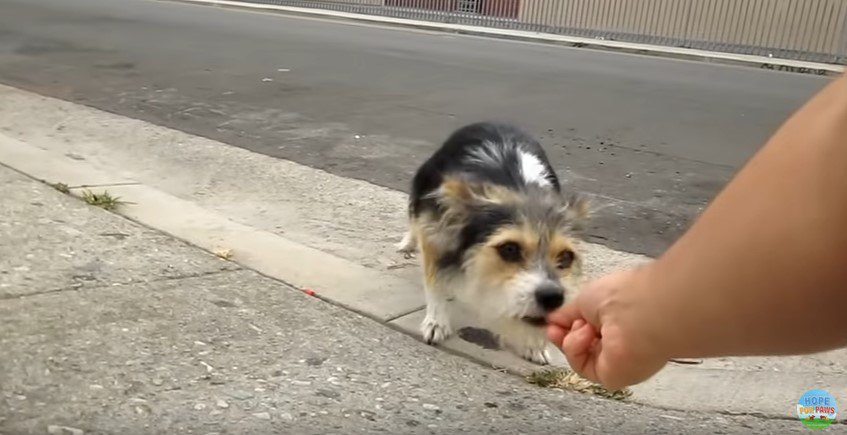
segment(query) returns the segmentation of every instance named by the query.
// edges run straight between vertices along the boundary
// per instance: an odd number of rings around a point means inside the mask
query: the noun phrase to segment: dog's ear
[[[563,217],[563,224],[570,230],[581,232],[586,228],[588,223],[595,212],[594,204],[586,197],[582,195],[571,195],[564,203],[560,211]]]
[[[514,194],[507,189],[486,183],[478,182],[455,177],[451,177],[444,180],[439,189],[432,194],[437,201],[441,209],[440,215],[428,230],[430,234],[430,240],[439,240],[439,244],[443,246],[451,246],[457,242],[460,233],[471,217],[478,210],[492,206],[504,204],[515,200]]]
[[[439,188],[429,194],[429,198],[435,200],[441,210],[436,219],[424,221],[424,231],[428,234],[427,239],[440,251],[447,251],[454,248],[458,242],[460,234],[474,210],[487,200],[486,187],[479,183],[455,177],[449,177],[442,182]]]
[[[476,198],[480,195],[482,187],[477,184],[469,182],[458,178],[447,178],[442,183],[438,192],[440,203],[449,209],[453,209],[466,206],[476,202]]]
[[[468,210],[474,207],[495,204],[502,204],[509,201],[514,195],[507,189],[486,183],[476,182],[454,177],[445,179],[437,193],[439,201],[446,209],[456,211]]]

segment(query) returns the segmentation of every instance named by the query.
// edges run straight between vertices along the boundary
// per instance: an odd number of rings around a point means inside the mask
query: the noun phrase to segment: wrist
[[[657,358],[667,359],[686,357],[690,351],[686,349],[686,337],[690,337],[691,331],[686,331],[685,325],[678,317],[682,307],[674,307],[674,299],[668,294],[675,289],[669,288],[668,275],[662,271],[660,260],[655,260],[631,270],[630,286],[621,289],[622,311],[622,323],[632,330],[638,337],[637,341]]]

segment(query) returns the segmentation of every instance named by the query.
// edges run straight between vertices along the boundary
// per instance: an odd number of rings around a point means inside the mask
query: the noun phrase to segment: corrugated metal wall
[[[839,64],[847,64],[847,0],[336,0],[241,0],[251,2],[325,9],[423,20],[465,24],[663,45]]]
[[[519,21],[526,24],[547,27],[558,33],[714,50],[829,62],[843,62],[847,40],[847,1],[843,0],[523,0]]]

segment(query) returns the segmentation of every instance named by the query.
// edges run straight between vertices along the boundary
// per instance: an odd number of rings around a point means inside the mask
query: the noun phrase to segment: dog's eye
[[[560,253],[557,259],[557,267],[561,269],[565,269],[569,268],[572,264],[575,258],[574,252],[569,250],[565,250]]]
[[[514,242],[507,242],[497,246],[498,253],[503,260],[509,262],[517,262],[522,259],[522,255],[520,246]]]

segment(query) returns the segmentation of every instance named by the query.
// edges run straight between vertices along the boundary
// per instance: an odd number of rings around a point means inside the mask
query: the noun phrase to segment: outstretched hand
[[[637,299],[643,292],[635,291],[640,282],[642,269],[633,269],[611,274],[587,284],[574,300],[549,316],[547,330],[548,338],[563,351],[572,369],[587,379],[600,383],[609,389],[615,390],[644,381],[663,368],[668,359],[643,321],[650,318],[649,302]]]

